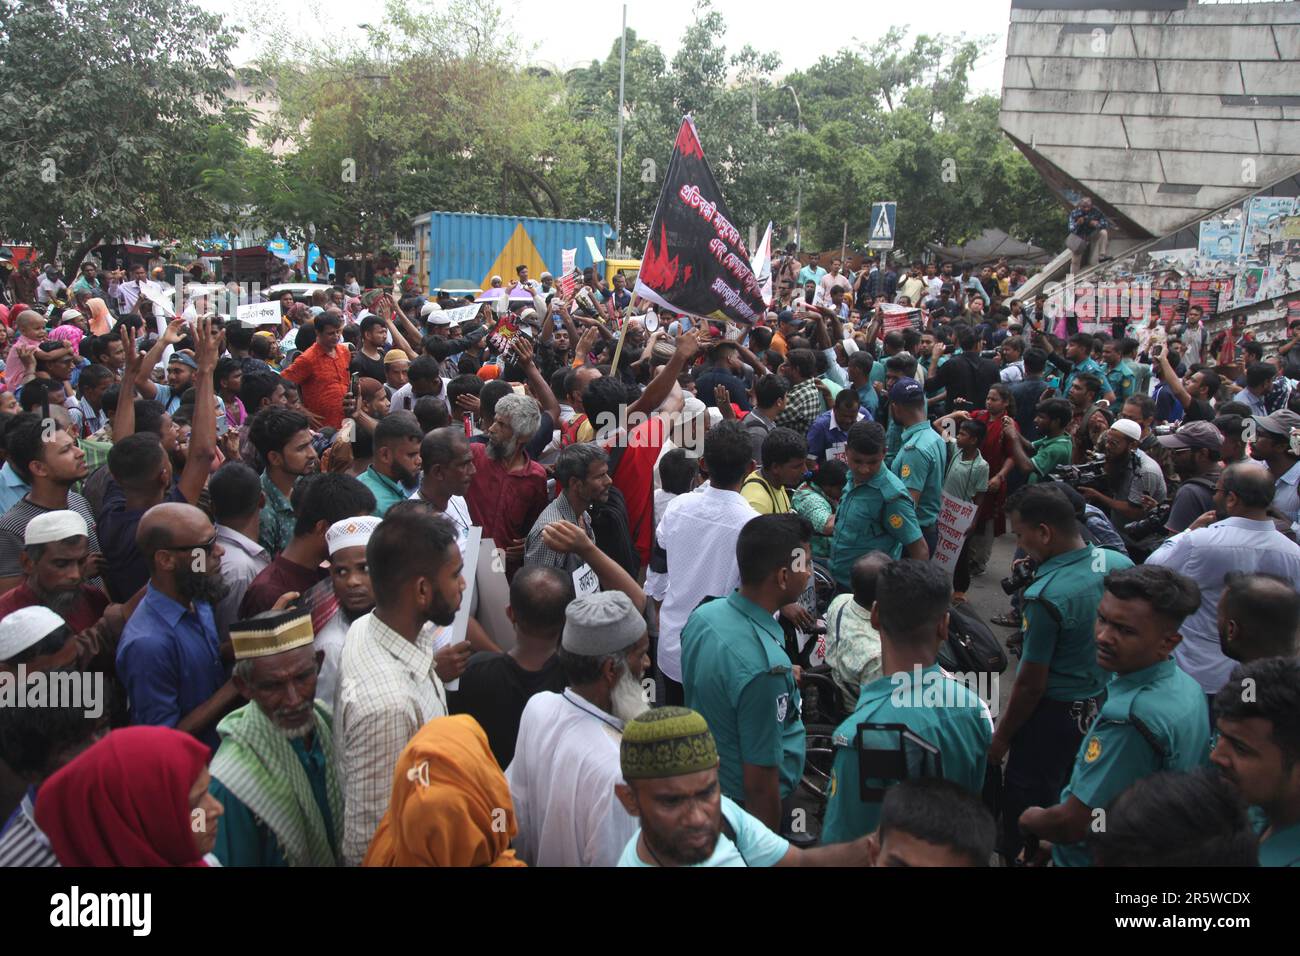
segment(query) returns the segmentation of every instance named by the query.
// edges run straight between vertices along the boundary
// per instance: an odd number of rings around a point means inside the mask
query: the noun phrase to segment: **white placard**
[[[463,572],[466,579],[466,586],[461,598],[461,603],[452,626],[448,628],[442,628],[435,639],[433,649],[435,654],[444,647],[465,641],[475,593],[479,550],[481,542],[482,528],[478,526],[471,526],[461,548],[465,568]],[[444,684],[447,691],[454,692],[458,690],[459,678]]]
[[[575,591],[575,596],[581,596],[598,592],[600,588],[599,580],[595,572],[586,562],[572,572]]]
[[[950,574],[952,573],[978,509],[974,503],[953,497],[944,492],[937,524],[938,534],[935,553],[930,559]]]
[[[236,311],[236,318],[241,325],[248,327],[267,325],[274,325],[278,326],[281,322],[281,307],[278,301],[273,302],[242,304],[238,305]]]
[[[604,261],[604,257],[600,251],[595,238],[591,236],[586,236],[586,242],[593,260],[593,264],[597,264]]]

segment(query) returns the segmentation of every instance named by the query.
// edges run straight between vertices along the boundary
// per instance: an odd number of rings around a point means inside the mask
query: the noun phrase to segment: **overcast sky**
[[[978,63],[971,81],[975,92],[1000,91],[1010,0],[915,0],[885,7],[897,20],[880,16],[881,8],[847,3],[839,5],[810,4],[812,15],[799,19],[802,3],[785,0],[714,0],[728,25],[727,49],[734,52],[748,43],[763,51],[778,50],[782,55],[781,73],[806,66],[846,46],[867,47],[884,34],[892,22],[910,27],[910,36],[923,32],[995,37],[987,53]],[[502,0],[501,5],[520,35],[532,41],[536,49],[523,55],[529,61],[568,69],[604,55],[620,32],[622,5],[614,0]],[[269,17],[308,36],[363,36],[357,25],[381,18],[381,2],[359,3],[354,0],[281,0],[273,5],[261,0],[200,0],[201,5],[249,29],[234,60],[241,63],[258,52],[258,33]],[[677,50],[682,32],[691,19],[695,0],[628,0],[628,26],[643,38],[656,42],[669,57]],[[838,29],[833,29],[823,11],[836,8],[845,11]]]

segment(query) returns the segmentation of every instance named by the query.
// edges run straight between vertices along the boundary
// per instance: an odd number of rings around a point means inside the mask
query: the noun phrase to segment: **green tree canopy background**
[[[331,255],[376,251],[431,209],[614,221],[620,38],[613,37],[606,55],[563,75],[539,66],[526,37],[515,36],[493,0],[452,0],[437,7],[391,0],[364,34],[310,42],[285,31],[265,35],[265,53],[237,73],[244,86],[264,91],[271,114],[259,120],[230,98],[236,32],[184,0],[0,0],[0,190],[12,200],[0,206],[0,234],[37,242],[47,256],[62,237],[64,258],[76,259],[95,241],[141,235],[192,240],[250,225],[316,241]],[[899,202],[898,246],[916,254],[928,240],[955,244],[990,226],[1048,247],[1064,237],[1064,209],[997,127],[998,98],[972,95],[967,78],[988,41],[890,31],[871,48],[850,48],[789,73],[776,53],[725,47],[725,17],[707,0],[701,0],[674,56],[627,32],[622,243],[635,252],[642,247],[681,116],[691,113],[737,223],[761,229],[771,218],[780,241],[793,240],[798,183],[802,182],[802,247],[837,250],[846,226],[850,248],[865,246],[872,201]],[[134,24],[126,33],[80,29],[90,21]],[[58,177],[41,179],[52,158]]]

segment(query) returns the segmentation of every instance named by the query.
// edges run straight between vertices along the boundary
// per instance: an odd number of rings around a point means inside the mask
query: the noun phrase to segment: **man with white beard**
[[[212,761],[210,792],[226,808],[213,851],[224,866],[334,866],[338,863],[343,821],[342,793],[335,770],[332,720],[329,709],[316,699],[317,663],[310,615],[305,610],[269,611],[229,628],[236,662],[233,673],[234,686],[250,703],[226,716],[217,727],[222,742]]]
[[[519,857],[532,866],[613,866],[639,826],[615,797],[615,785],[621,784],[620,749],[623,725],[649,708],[641,682],[649,664],[649,641],[642,610],[623,592],[609,591],[582,596],[568,606],[559,654],[568,685],[563,693],[542,692],[532,697],[523,712],[513,761],[506,771],[519,829],[514,845]]]

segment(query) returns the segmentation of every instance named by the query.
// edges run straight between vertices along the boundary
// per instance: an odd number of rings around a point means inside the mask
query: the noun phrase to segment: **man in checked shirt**
[[[359,866],[389,803],[397,760],[410,738],[430,719],[448,714],[446,696],[434,650],[446,642],[466,586],[456,530],[448,519],[433,514],[424,502],[403,502],[393,506],[371,536],[367,552],[376,609],[353,623],[343,647],[335,728],[338,771],[344,794],[343,863]],[[451,648],[469,656],[468,643]]]

